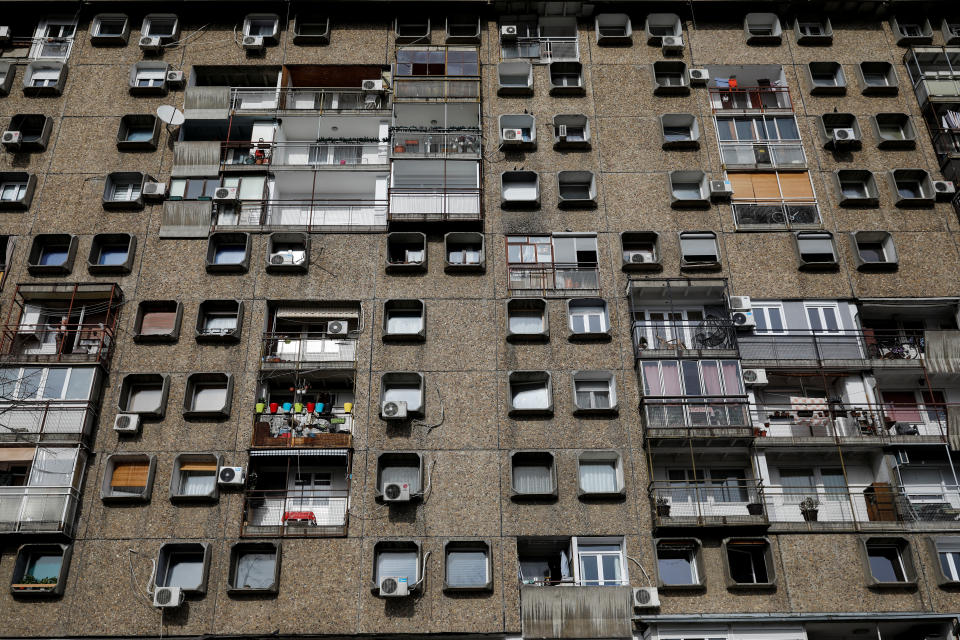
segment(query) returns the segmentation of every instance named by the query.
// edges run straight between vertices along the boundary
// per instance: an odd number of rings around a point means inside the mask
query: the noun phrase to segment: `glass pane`
[[[599,580],[600,576],[599,572],[600,568],[598,562],[598,556],[592,555],[581,555],[581,581],[583,585],[590,586],[595,586],[600,584]]]
[[[590,493],[614,493],[618,491],[617,482],[616,466],[614,461],[585,461],[580,463],[579,472],[580,482],[580,486],[583,491]]]
[[[203,553],[170,553],[167,570],[165,578],[162,582],[162,586],[179,586],[185,588],[195,588],[201,585],[203,574]]]
[[[487,557],[486,552],[479,550],[458,550],[448,552],[447,556],[446,579],[447,584],[451,586],[484,586],[487,582]]]
[[[416,583],[417,577],[417,553],[414,551],[381,551],[377,556],[377,582],[383,577],[392,576],[407,577],[409,587]]]
[[[217,411],[223,409],[226,401],[226,388],[218,386],[209,386],[205,387],[196,387],[193,399],[193,410],[198,411]]]
[[[42,395],[43,399],[58,399],[62,397],[63,388],[69,370],[61,368],[51,368],[48,372]]]
[[[873,576],[878,582],[899,582],[904,581],[904,576],[900,558],[899,550],[893,546],[875,546],[868,549],[870,569]]]
[[[510,332],[516,334],[534,334],[543,332],[543,313],[537,310],[515,310],[510,312],[509,323]]]
[[[697,583],[696,574],[692,560],[692,552],[683,550],[666,550],[660,549],[658,553],[658,568],[661,581],[665,584],[688,585]]]
[[[421,311],[412,309],[408,310],[395,309],[388,312],[387,319],[387,333],[392,334],[416,334],[421,330],[422,326]]]
[[[16,395],[17,399],[35,399],[39,390],[42,377],[44,370],[39,368],[24,368],[20,382],[20,386]]]
[[[62,555],[36,553],[31,555],[24,572],[25,576],[30,575],[38,581],[51,578],[58,579],[62,562]]]
[[[608,584],[612,582],[615,584],[619,583],[621,579],[619,570],[620,566],[619,556],[609,555],[604,555],[601,557],[604,580]]]
[[[244,552],[238,556],[234,586],[240,588],[264,589],[272,586],[274,581],[274,570],[276,558],[274,553]]]
[[[159,387],[155,388],[144,388],[134,389],[131,393],[129,401],[126,410],[135,412],[146,411],[154,411],[159,409],[162,396],[162,390]]]

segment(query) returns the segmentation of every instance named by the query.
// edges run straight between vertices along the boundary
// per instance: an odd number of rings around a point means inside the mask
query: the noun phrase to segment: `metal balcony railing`
[[[508,265],[508,288],[513,295],[524,296],[543,296],[550,295],[573,296],[585,296],[598,294],[600,290],[599,270],[596,264],[555,264],[519,265]]]
[[[61,401],[35,402],[21,401],[17,403],[8,403],[0,404],[0,443],[63,443],[76,444],[84,441],[91,431],[95,413],[88,403],[68,403]]]
[[[889,331],[865,329],[861,331],[849,330],[838,330],[818,332],[807,330],[790,330],[772,334],[746,334],[739,336],[738,343],[742,359],[760,361],[772,360],[786,363],[799,360],[878,360],[893,364],[900,362],[907,364],[923,359],[926,348],[924,331],[894,330]]]
[[[816,200],[787,201],[743,201],[739,200],[732,203],[734,218],[738,228],[763,227],[772,227],[788,229],[799,229],[820,228],[821,220]]]
[[[319,199],[308,199],[246,200],[228,204],[219,203],[214,213],[214,230],[264,230],[264,228],[301,229],[308,231],[381,231],[387,228],[387,201],[372,199],[351,199],[335,200]]]
[[[419,77],[395,77],[393,88],[393,102],[480,102],[480,78],[470,77],[457,78],[451,77],[441,78]]]
[[[733,428],[752,429],[747,398],[730,397],[674,398],[658,397],[646,397],[641,400],[646,431],[657,430],[682,432],[686,430],[717,430]]]
[[[481,157],[481,132],[477,130],[450,132],[433,131],[429,132],[396,130],[392,135],[390,145],[392,158],[432,158],[477,159]]]
[[[736,330],[730,320],[710,319],[702,321],[652,321],[642,320],[633,322],[632,330],[635,358],[656,358],[672,356],[680,357],[687,356],[699,357],[703,351],[737,351],[737,339]]]
[[[318,415],[283,413],[272,414],[256,414],[252,442],[252,448],[323,448],[350,449],[352,445],[353,415],[340,412],[328,412]]]
[[[433,189],[392,187],[389,191],[389,207],[388,218],[390,222],[469,221],[479,221],[483,219],[483,212],[481,204],[481,190],[477,188],[453,188]]]
[[[789,87],[740,87],[733,89],[716,87],[709,90],[711,105],[714,112],[730,112],[739,111],[756,113],[792,111],[792,102]]]
[[[768,522],[764,501],[764,488],[761,482],[754,480],[725,479],[714,482],[689,482],[655,481],[649,484],[649,494],[657,526],[742,525],[762,525]]]
[[[501,49],[502,59],[507,60],[532,58],[535,63],[544,64],[561,61],[579,61],[579,45],[577,37],[518,37],[514,43],[501,43]]]
[[[721,159],[726,169],[798,169],[807,167],[807,161],[803,147],[800,142],[780,142],[769,141],[753,143],[733,142],[720,142]]]
[[[278,89],[274,87],[245,87],[230,89],[230,109],[235,111],[302,112],[336,113],[341,112],[380,110],[389,108],[389,98],[384,93],[367,91],[357,88],[323,88],[291,87]]]
[[[69,487],[0,487],[0,534],[25,532],[36,533],[62,533],[69,536],[73,535],[76,512],[79,502],[79,493],[75,488]]]
[[[222,168],[248,167],[255,168],[259,166],[302,168],[313,168],[366,165],[385,165],[389,161],[386,142],[357,143],[339,142],[319,143],[303,141],[304,142],[221,142],[221,161]]]
[[[955,156],[960,155],[960,130],[952,129],[942,129],[932,131],[931,135],[934,149],[938,156]]]
[[[346,535],[349,515],[349,491],[343,491],[315,489],[311,490],[248,490],[244,496],[244,514],[241,535],[245,537],[338,537]]]
[[[798,439],[815,438],[835,438],[845,440],[873,439],[880,438],[891,441],[930,440],[937,442],[943,441],[947,436],[947,413],[949,405],[941,403],[909,404],[894,403],[872,404],[853,403],[849,404],[828,402],[826,398],[798,397],[790,404],[753,404],[750,409],[752,421],[761,437]]]
[[[114,342],[114,329],[101,323],[92,324],[58,324],[19,324],[5,325],[0,332],[0,358],[4,361],[34,362],[95,363],[108,364]]]
[[[265,368],[289,368],[303,365],[311,368],[324,367],[336,368],[341,367],[351,368],[356,361],[356,339],[345,336],[334,336],[321,332],[274,333],[268,332],[263,334],[261,348],[261,362]]]

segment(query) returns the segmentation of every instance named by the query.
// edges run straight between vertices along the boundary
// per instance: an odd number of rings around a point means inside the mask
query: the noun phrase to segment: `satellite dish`
[[[176,126],[183,124],[185,120],[185,116],[181,111],[170,105],[162,105],[157,108],[157,115],[161,121],[169,125]]]

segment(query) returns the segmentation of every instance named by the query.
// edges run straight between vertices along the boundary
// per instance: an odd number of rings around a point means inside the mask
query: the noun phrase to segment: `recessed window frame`
[[[484,592],[493,590],[493,568],[491,546],[489,540],[468,539],[457,539],[444,542],[443,550],[444,564],[444,576],[443,591],[448,592]],[[451,584],[450,557],[451,553],[462,553],[483,553],[483,562],[485,566],[485,580],[477,582],[464,584]]]
[[[893,64],[887,61],[861,61],[856,67],[862,95],[896,95],[899,91],[899,84],[898,75]],[[878,83],[871,80],[878,76],[883,76],[883,82]]]
[[[652,68],[655,95],[688,95],[690,91],[690,82],[687,64],[678,60],[660,60],[653,63]]]
[[[123,375],[118,396],[117,408],[120,413],[137,414],[143,417],[158,419],[164,419],[169,392],[169,375],[155,373],[131,373]],[[156,407],[151,409],[134,409],[131,403],[134,394],[143,390],[159,391],[159,401]]]
[[[405,399],[407,406],[408,417],[416,417],[423,418],[425,414],[425,385],[423,373],[408,371],[388,371],[381,374],[380,395],[380,405],[389,400],[395,400],[392,390],[401,389],[408,392],[412,389],[416,389],[419,396],[419,406],[411,407],[411,403]]]
[[[569,208],[596,208],[598,193],[596,175],[591,171],[557,171],[558,207],[562,209]]]
[[[428,264],[428,246],[426,234],[419,232],[391,232],[386,235],[386,272],[426,272]]]
[[[523,149],[532,150],[537,148],[537,134],[536,121],[534,116],[530,114],[501,114],[498,120],[499,124],[498,129],[500,145],[505,149]],[[505,140],[503,130],[514,130],[516,129],[522,130],[521,140]]]
[[[258,541],[254,542],[238,542],[231,545],[230,550],[230,558],[227,585],[227,593],[234,596],[262,594],[272,595],[278,593],[281,567],[282,546],[279,541]],[[273,556],[272,583],[267,586],[244,586],[238,578],[243,556],[249,554],[255,554],[263,556]]]
[[[569,336],[571,340],[602,339],[609,338],[611,329],[609,306],[605,299],[599,298],[575,298],[567,301],[567,311]]]
[[[960,17],[954,16],[954,18],[946,17],[941,21],[941,30],[944,41],[944,44],[948,46],[960,44]]]
[[[105,503],[135,502],[144,503],[149,502],[151,498],[156,470],[156,455],[124,453],[108,455],[104,465],[104,472],[101,487],[101,501]],[[136,476],[143,476],[144,484],[126,485],[131,488],[142,487],[142,491],[138,493],[130,492],[120,492],[113,487],[121,485],[114,485],[114,473],[123,466],[137,464]]]
[[[408,589],[411,594],[420,593],[422,586],[424,569],[423,564],[423,555],[421,543],[415,540],[407,539],[393,539],[389,540],[380,540],[374,544],[372,555],[372,575],[371,590],[374,595],[379,595],[379,582],[380,556],[384,553],[398,553],[413,554],[416,563],[415,572],[415,580],[411,582],[408,575]]]
[[[925,169],[915,168],[907,169],[891,169],[889,173],[891,188],[894,194],[895,206],[899,208],[923,208],[932,207],[935,202],[936,195],[930,175]],[[908,185],[916,185],[915,194],[904,193]]]
[[[406,14],[403,16],[397,16],[394,21],[393,28],[395,42],[399,44],[429,44],[431,39],[431,18]]]
[[[267,252],[265,270],[270,273],[308,273],[310,258],[310,234],[302,232],[274,232],[269,234],[267,244]],[[280,263],[275,263],[274,259],[278,255],[284,260]]]
[[[179,36],[180,30],[180,25],[178,15],[171,13],[151,13],[144,16],[141,28],[141,36],[150,36],[159,37],[162,44],[169,44],[176,40]],[[161,25],[166,26],[161,31]]]
[[[577,458],[578,466],[577,476],[578,498],[585,499],[621,498],[626,495],[625,488],[625,479],[623,465],[623,458],[618,451],[612,450],[589,449],[580,451]],[[601,463],[605,466],[611,465],[614,482],[612,487],[593,488],[584,486],[585,465]]]
[[[668,179],[672,208],[708,208],[710,204],[710,191],[706,173],[699,170],[681,170],[668,172]],[[698,191],[693,193],[692,185],[696,185]]]
[[[16,552],[10,587],[11,594],[16,598],[61,596],[65,590],[73,548],[72,544],[42,543],[28,543],[19,546]],[[39,580],[29,572],[38,557],[53,557],[59,556],[60,562],[56,572],[56,582],[52,583],[35,582],[31,583],[24,582],[26,576],[30,575],[34,580]]]
[[[552,377],[549,372],[540,370],[514,370],[508,372],[507,383],[509,414],[514,415],[540,415],[547,414],[552,415],[554,410]],[[516,393],[523,389],[536,390],[539,394],[541,389],[546,395],[546,402],[530,407],[518,407],[515,403]]]
[[[744,32],[747,45],[780,45],[782,38],[782,28],[780,19],[775,13],[765,12],[755,12],[744,15]]]
[[[632,24],[629,15],[622,13],[602,13],[595,16],[595,27],[596,43],[600,46],[632,46]]]
[[[880,271],[897,270],[899,262],[892,235],[885,231],[853,231],[851,235],[851,241],[854,257],[854,262],[859,271]],[[885,261],[874,261],[865,259],[862,251],[868,244],[872,247],[879,244],[885,256]]]
[[[932,565],[936,567],[937,582],[940,587],[949,587],[954,588],[960,586],[960,536],[930,536],[927,541]]]
[[[445,22],[445,42],[448,44],[480,44],[481,24],[480,17],[475,15],[467,16],[455,16],[447,16]]]
[[[102,13],[96,15],[91,22],[90,31],[90,40],[92,45],[99,46],[124,46],[128,44],[130,32],[130,22],[129,18],[126,14],[118,13]],[[103,33],[103,27],[105,24],[120,25],[119,32],[109,33]]]
[[[538,208],[540,204],[540,180],[538,172],[527,170],[503,171],[500,176],[501,190],[501,208]]]
[[[222,460],[220,454],[202,453],[179,453],[174,458],[170,479],[169,496],[171,502],[216,502],[219,497],[219,485],[217,479]],[[210,485],[205,492],[192,489],[188,492],[186,486],[189,482],[185,474],[192,473],[201,473],[206,475],[212,470]]]
[[[293,43],[299,45],[327,45],[330,43],[331,31],[331,20],[329,16],[323,15],[313,15],[309,13],[298,13],[295,18],[293,32]],[[303,29],[306,25],[317,26],[323,25],[322,29],[310,28],[315,33],[303,33]]]
[[[52,117],[42,114],[23,114],[19,113],[11,117],[10,122],[6,130],[22,132],[22,141],[18,143],[15,149],[7,148],[19,152],[42,152],[46,150],[52,130],[53,122]]]
[[[878,141],[878,149],[916,149],[916,129],[913,123],[913,119],[908,113],[877,113],[870,118]],[[889,122],[898,127],[903,137],[890,137],[884,133],[883,129]]]
[[[798,16],[794,21],[794,31],[797,44],[803,46],[830,46],[833,42],[833,32],[831,20],[828,16]],[[812,25],[819,25],[819,33],[814,33]]]
[[[659,589],[685,591],[705,589],[705,575],[701,540],[697,538],[654,538],[654,550],[657,561],[657,580]],[[664,577],[664,571],[661,560],[676,560],[681,558],[673,558],[661,557],[661,553],[679,556],[686,554],[686,562],[690,570],[690,582],[665,582]]]
[[[546,300],[541,298],[510,298],[505,302],[506,318],[506,339],[511,342],[545,342],[549,340],[550,329],[549,324],[549,310]],[[538,314],[541,319],[541,330],[533,332],[518,332],[511,328],[511,317],[514,313],[518,317],[527,317],[531,318]]]
[[[838,202],[840,206],[871,207],[879,207],[879,191],[875,175],[870,170],[850,169],[841,169],[833,173],[834,183],[837,190]],[[851,190],[848,185],[852,185],[855,191]]]
[[[138,61],[131,66],[129,77],[129,93],[134,96],[164,95],[168,92],[167,73],[170,69],[170,64],[160,61]]]
[[[133,328],[133,340],[138,343],[161,342],[177,342],[179,335],[183,312],[183,306],[181,302],[174,300],[146,300],[139,302]],[[173,322],[170,331],[165,333],[143,333],[143,324],[146,317],[152,312],[168,314],[172,314]]]
[[[862,557],[868,586],[876,588],[895,588],[914,587],[917,583],[917,573],[910,542],[906,538],[891,536],[862,536],[860,540]],[[902,579],[886,580],[877,577],[875,571],[878,567],[871,560],[875,557],[880,561],[885,557],[889,558],[892,551],[896,553],[897,562],[893,563],[892,569],[896,574],[899,569],[899,574]]]
[[[64,62],[59,62],[48,60],[38,60],[27,64],[24,71],[23,82],[23,94],[29,97],[57,96],[62,95],[68,73],[68,65]]]
[[[775,564],[771,539],[764,537],[732,537],[723,539],[722,544],[722,556],[727,588],[733,590],[765,590],[775,588],[777,583]],[[751,563],[755,563],[757,559],[756,555],[759,550],[764,564],[765,581],[756,579],[746,582],[738,581],[734,575],[733,564],[730,559],[731,553],[751,553]],[[754,578],[760,577],[755,575]]]
[[[280,22],[280,15],[271,13],[252,13],[246,15],[243,22],[242,32],[244,37],[249,36],[258,36],[263,38],[264,44],[270,46],[278,44],[279,40]],[[268,23],[272,23],[272,28],[269,28],[269,33],[260,33],[260,23]],[[252,33],[252,28],[255,22],[257,25],[257,33]]]
[[[117,149],[123,151],[152,151],[157,150],[160,131],[160,121],[154,114],[128,114],[121,117],[117,135]],[[137,139],[129,139],[134,130],[138,131]],[[142,137],[145,132],[150,132],[148,139]]]
[[[681,19],[677,14],[669,13],[652,13],[647,15],[644,24],[644,30],[648,45],[658,47],[662,46],[662,37],[682,37],[683,33],[683,23]]]
[[[136,254],[137,238],[134,234],[118,233],[94,234],[87,262],[87,268],[90,273],[95,275],[114,274],[128,274],[132,271],[132,267]],[[101,262],[105,250],[116,250],[122,247],[125,252],[125,256],[122,262],[113,262],[106,264]]]
[[[206,593],[208,584],[210,562],[211,558],[211,544],[204,542],[167,542],[162,544],[158,552],[154,588],[172,586],[179,587],[184,594],[193,595],[201,595]],[[170,584],[173,580],[172,571],[170,567],[171,563],[178,560],[182,562],[185,557],[191,557],[191,564],[198,564],[197,558],[199,557],[200,571],[199,581],[188,585],[180,584]]]
[[[251,237],[249,233],[229,232],[216,232],[209,235],[205,269],[209,273],[246,273],[249,268],[251,249]],[[218,262],[219,251],[226,247],[233,247],[235,252],[238,248],[242,248],[244,253],[242,260],[231,262]]]
[[[660,234],[654,231],[624,231],[620,235],[622,266],[622,271],[658,271],[662,269],[662,254],[660,244]],[[644,257],[644,262],[635,262],[632,256],[638,253]]]
[[[424,481],[424,455],[418,452],[406,451],[390,451],[377,454],[376,481],[374,489],[374,496],[377,501],[383,502],[384,488],[387,483],[406,482],[410,487],[411,499],[422,499],[425,490]],[[392,468],[396,470],[403,469],[401,473],[388,471]]]
[[[534,91],[533,82],[533,66],[529,60],[508,60],[497,63],[498,95],[532,95]]]
[[[16,67],[13,62],[7,61],[0,61],[0,96],[7,96],[9,93],[15,77]]]
[[[509,468],[511,497],[515,499],[554,499],[558,496],[557,463],[555,455],[551,451],[541,450],[519,450],[510,453],[510,464]],[[516,474],[518,468],[535,468],[546,469],[546,477],[550,486],[545,486],[530,490],[519,489]]]
[[[618,405],[616,375],[612,371],[600,370],[581,370],[572,372],[572,384],[574,413],[582,415],[609,415],[618,413]],[[607,407],[600,406],[594,397],[595,393],[606,394],[607,402]],[[579,397],[582,393],[587,394],[589,398],[584,404]]]
[[[932,44],[933,36],[933,30],[929,20],[925,17],[921,20],[910,19],[906,20],[901,16],[894,16],[890,17],[889,24],[897,46],[926,45]],[[923,15],[922,12],[916,15]]]
[[[795,233],[794,240],[799,263],[798,268],[805,271],[828,270],[836,270],[839,266],[839,259],[833,235],[830,231],[800,231]],[[825,253],[804,251],[805,242],[811,246],[815,242],[822,246],[824,242],[829,242],[832,252],[832,260],[810,260],[814,256],[822,257],[827,255]]]
[[[231,411],[234,381],[232,373],[224,372],[196,372],[188,375],[185,384],[184,398],[182,415],[186,420],[197,419],[204,420],[229,418]],[[200,394],[211,391],[223,392],[223,401],[215,406],[197,406],[197,401]]]
[[[205,300],[201,302],[198,308],[195,330],[195,338],[198,343],[234,343],[239,341],[241,337],[244,313],[244,301],[234,300]],[[234,318],[232,329],[227,323],[219,327],[210,327],[210,320],[219,318]]]
[[[553,119],[553,143],[555,149],[589,149],[591,145],[591,139],[589,119],[585,114],[556,114]],[[575,134],[571,137],[569,132],[570,128],[581,131],[579,137]],[[566,133],[561,139],[561,126]]]
[[[105,210],[142,210],[144,206],[143,195],[143,187],[145,183],[153,180],[149,175],[139,172],[115,172],[107,175],[104,185],[102,200],[102,205]]]
[[[24,172],[0,172],[0,211],[24,211],[29,209],[35,192],[37,180],[36,174]]]
[[[548,65],[549,91],[551,95],[582,95],[586,93],[583,65],[579,62],[573,61],[554,61]]]
[[[721,266],[721,257],[717,234],[711,231],[683,231],[679,233],[681,260],[681,269],[719,269]],[[688,240],[688,244],[694,241],[705,241],[712,240],[714,247],[714,259],[709,260],[701,259],[691,260],[695,255],[697,258],[709,256],[705,253],[701,254],[688,253],[684,248],[684,242]]]
[[[32,275],[65,275],[72,272],[78,241],[77,237],[70,234],[38,234],[33,237],[33,242],[28,256],[27,265],[28,272]],[[63,260],[56,263],[47,263],[46,256],[54,249],[64,254]]]
[[[449,273],[464,272],[484,272],[486,266],[485,243],[485,237],[483,233],[477,232],[451,232],[444,235],[444,249],[445,271]],[[475,261],[467,262],[475,253],[477,258]],[[457,253],[459,253],[459,261],[452,261],[451,258],[458,259]],[[462,248],[457,251],[458,246]]]
[[[386,342],[425,341],[426,323],[426,306],[423,299],[392,299],[384,301],[383,310],[382,340]],[[415,317],[419,319],[419,327],[417,331],[409,332],[400,332],[391,329],[391,318],[404,318],[409,320]]]
[[[816,119],[818,131],[823,147],[837,151],[842,149],[858,150],[862,148],[862,132],[857,118],[854,114],[846,113],[826,113]],[[854,129],[854,138],[849,140],[835,140],[832,134],[834,129]]]
[[[809,82],[811,95],[845,95],[847,86],[846,76],[842,66],[839,62],[829,61],[812,61],[807,64],[807,78]]]
[[[697,117],[692,114],[672,113],[670,114],[663,114],[659,117],[663,149],[700,149],[700,129]]]

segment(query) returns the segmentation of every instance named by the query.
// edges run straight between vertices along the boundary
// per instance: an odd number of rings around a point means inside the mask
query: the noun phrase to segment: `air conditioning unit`
[[[384,81],[381,79],[372,79],[370,80],[364,80],[362,83],[362,89],[365,91],[381,92],[384,91]]]
[[[10,149],[18,149],[22,142],[22,132],[18,131],[4,131],[0,140],[4,146]]]
[[[166,183],[162,182],[147,182],[143,184],[142,195],[146,198],[160,198],[164,197],[166,190]]]
[[[710,194],[712,198],[728,198],[732,196],[733,190],[729,181],[721,180],[711,180],[709,182]]]
[[[833,142],[853,142],[857,140],[855,129],[851,128],[837,128],[832,131],[831,135]]]
[[[382,577],[379,582],[379,595],[382,597],[403,597],[409,595],[408,577],[397,577],[389,576],[387,577]]]
[[[242,487],[245,483],[245,472],[243,467],[221,467],[218,472],[218,482],[221,486],[236,487]]]
[[[502,137],[504,144],[518,144],[523,143],[523,134],[521,129],[506,128],[502,130]]]
[[[235,202],[238,198],[238,191],[236,187],[220,187],[215,190],[213,198],[213,202]]]
[[[747,311],[734,311],[731,315],[731,321],[735,328],[740,329],[749,329],[757,327],[753,311],[745,310]]]
[[[641,264],[650,261],[650,257],[647,252],[639,251],[631,251],[626,253],[625,258],[626,262],[633,264]]]
[[[327,323],[327,329],[326,333],[329,335],[348,335],[348,322],[345,320],[332,320]]]
[[[4,45],[8,43],[11,37],[10,27],[3,24],[0,28],[0,44]]]
[[[382,418],[386,420],[402,420],[407,418],[407,403],[404,401],[386,401],[381,404],[381,409],[380,413]]]
[[[938,199],[949,200],[955,195],[957,191],[954,183],[950,181],[934,181],[933,184],[935,194]]]
[[[765,369],[745,369],[743,372],[743,380],[746,385],[756,386],[768,384],[767,374]]]
[[[162,51],[163,47],[161,39],[159,36],[145,36],[140,38],[139,43],[141,50],[151,52],[158,52]]]
[[[242,43],[243,48],[249,51],[251,50],[256,51],[264,49],[264,40],[263,36],[243,36]]]
[[[745,311],[752,310],[752,299],[748,296],[731,296],[730,299],[729,308],[733,311]]]
[[[565,141],[567,136],[567,125],[556,125],[556,134],[557,138],[561,141]]]
[[[411,499],[410,487],[408,483],[388,483],[384,485],[383,496],[384,501],[389,502],[409,502]]]
[[[638,588],[633,588],[633,604],[634,608],[656,608],[660,607],[660,603],[658,591],[657,587],[640,587]]]
[[[135,433],[139,431],[140,427],[140,416],[137,414],[119,414],[115,417],[114,430],[119,433]]]
[[[518,29],[516,25],[502,25],[500,29],[500,37],[501,41],[507,41],[516,40],[518,33]]]
[[[691,85],[705,85],[709,80],[709,71],[705,68],[693,68],[689,70],[689,76]]]
[[[171,70],[166,73],[166,81],[168,85],[179,87],[183,86],[185,82],[185,73],[181,70]]]
[[[661,39],[661,47],[664,52],[674,52],[683,50],[684,46],[682,37],[678,36],[663,36]]]
[[[184,598],[181,587],[156,587],[153,596],[153,606],[159,608],[175,608],[181,606]]]

